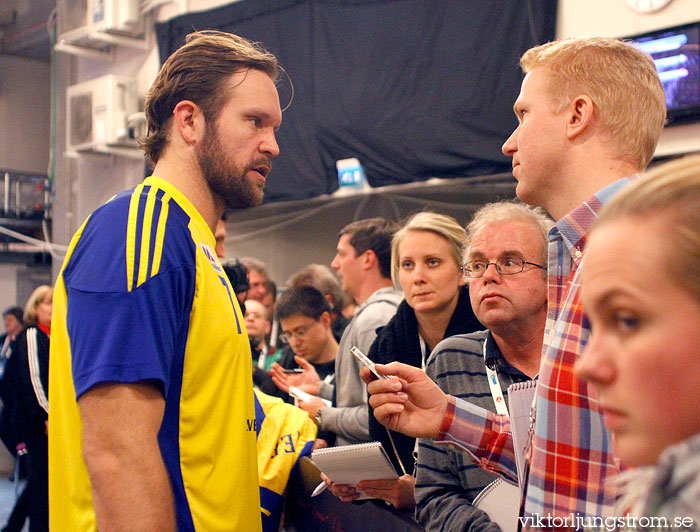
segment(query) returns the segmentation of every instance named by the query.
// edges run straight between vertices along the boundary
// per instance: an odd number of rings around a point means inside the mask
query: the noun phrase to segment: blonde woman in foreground
[[[577,374],[595,386],[606,424],[613,434],[615,453],[625,465],[633,468],[619,478],[621,496],[617,511],[616,526],[620,529],[651,529],[676,528],[697,530],[700,525],[700,364],[700,156],[692,156],[661,166],[622,192],[605,208],[588,242],[582,278],[584,309],[591,322],[592,332],[585,354],[576,365]]]

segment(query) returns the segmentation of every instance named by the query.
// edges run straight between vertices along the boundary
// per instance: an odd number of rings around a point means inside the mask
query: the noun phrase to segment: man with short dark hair
[[[281,329],[286,341],[296,356],[311,364],[320,378],[326,382],[332,383],[335,370],[335,359],[338,346],[330,328],[330,305],[320,292],[311,286],[301,286],[288,289],[281,297],[276,310],[276,316],[280,323]]]
[[[51,530],[72,532],[92,530],[167,531],[259,531],[261,524],[257,469],[255,418],[250,347],[237,298],[215,254],[215,228],[225,209],[259,205],[272,158],[280,152],[274,135],[283,118],[275,82],[279,71],[275,57],[246,39],[215,30],[190,34],[185,45],[173,53],[163,65],[145,100],[148,134],[142,144],[153,166],[153,174],[134,189],[120,193],[93,213],[74,237],[56,285],[51,343],[49,441]]]
[[[358,305],[353,318],[346,328],[340,341],[335,364],[335,387],[321,381],[307,365],[300,364],[305,370],[303,375],[285,375],[280,367],[274,364],[271,372],[276,383],[283,390],[291,385],[303,386],[305,391],[313,393],[319,397],[299,404],[316,422],[321,430],[329,430],[337,434],[336,445],[353,444],[369,440],[367,397],[366,389],[359,376],[360,365],[350,352],[350,348],[355,345],[366,354],[376,337],[376,330],[390,320],[403,296],[401,292],[394,289],[391,280],[391,240],[398,227],[397,223],[381,218],[372,218],[350,223],[340,231],[336,256],[330,266],[338,272],[342,288],[354,298]],[[333,407],[325,406],[320,398],[335,399]]]
[[[350,320],[342,315],[343,301],[343,294],[337,279],[328,267],[320,264],[310,264],[297,271],[289,277],[286,283],[288,288],[303,286],[312,286],[322,293],[330,304],[331,330],[335,339],[339,341],[345,328]],[[300,368],[295,359],[294,352],[288,344],[285,345],[278,341],[276,354],[279,353],[276,360],[283,369],[289,369]],[[292,398],[284,391],[277,387],[267,374],[264,379],[259,373],[256,377],[259,381],[261,389],[267,393],[281,398],[288,402],[293,402]]]

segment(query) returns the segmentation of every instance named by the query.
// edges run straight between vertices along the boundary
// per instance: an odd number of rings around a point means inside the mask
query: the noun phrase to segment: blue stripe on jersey
[[[170,475],[176,512],[177,524],[177,531],[184,531],[195,530],[189,501],[185,492],[180,461],[180,446],[179,435],[180,405],[185,349],[189,327],[189,318],[192,308],[193,294],[188,299],[189,303],[184,314],[188,317],[180,329],[178,344],[183,346],[174,355],[172,362],[173,368],[168,390],[168,395],[162,423],[158,436],[159,443],[166,468]]]
[[[281,504],[282,495],[263,487],[259,487],[260,496],[262,509],[272,509],[272,510],[269,516],[262,512],[262,532],[275,532],[279,529],[283,504]]]
[[[226,289],[233,309],[236,320],[237,330],[238,334],[242,334],[242,331],[238,314],[235,310],[236,306],[233,301],[233,294],[226,281],[222,276],[218,276],[220,281]]]
[[[258,439],[261,428],[266,416],[263,408],[258,399],[257,394],[254,394],[255,404],[255,416],[256,422],[255,426],[256,432],[256,439]]]

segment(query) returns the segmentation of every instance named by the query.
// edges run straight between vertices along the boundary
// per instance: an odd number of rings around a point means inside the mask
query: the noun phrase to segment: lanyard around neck
[[[485,362],[485,368],[490,389],[497,413],[502,415],[509,416],[508,411],[497,373],[494,369],[490,368]],[[483,346],[484,363],[486,360],[486,355],[488,338],[485,338]]]
[[[427,345],[425,341],[421,335],[419,333],[419,340],[421,351],[421,369],[425,372],[426,368],[427,356]]]

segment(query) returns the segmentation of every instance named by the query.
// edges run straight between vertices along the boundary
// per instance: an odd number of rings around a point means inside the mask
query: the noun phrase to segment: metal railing
[[[23,220],[48,220],[51,216],[51,192],[48,178],[44,175],[37,175],[25,174],[1,171],[3,191],[2,202],[0,206],[0,218]]]

